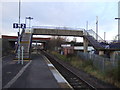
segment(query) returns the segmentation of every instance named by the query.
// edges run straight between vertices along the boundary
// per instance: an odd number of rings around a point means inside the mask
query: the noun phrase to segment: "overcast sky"
[[[24,23],[25,19],[26,16],[30,16],[34,18],[31,23],[32,26],[41,26],[45,25],[45,26],[49,25],[56,26],[64,26],[76,28],[82,28],[86,29],[86,21],[88,21],[88,28],[93,30],[96,31],[96,16],[98,16],[99,24],[99,34],[103,39],[104,35],[104,32],[106,32],[106,39],[111,41],[118,32],[118,21],[114,19],[117,17],[118,17],[118,1],[120,0],[116,0],[109,2],[98,2],[100,1],[94,2],[72,2],[53,2],[55,1],[47,2],[41,2],[37,1],[31,2],[24,2],[24,0],[20,0],[22,1],[21,6],[21,23]],[[2,2],[2,7],[0,6],[1,9],[0,10],[2,13],[2,21],[0,22],[2,25],[2,34],[7,35],[17,35],[18,30],[12,28],[12,24],[15,22],[18,22],[18,2]]]

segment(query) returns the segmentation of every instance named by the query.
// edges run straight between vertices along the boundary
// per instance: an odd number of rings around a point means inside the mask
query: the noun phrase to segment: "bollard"
[[[18,65],[20,62],[20,46],[18,46]]]
[[[23,53],[24,47],[22,45],[21,50],[22,48],[22,58],[21,63],[23,66]]]

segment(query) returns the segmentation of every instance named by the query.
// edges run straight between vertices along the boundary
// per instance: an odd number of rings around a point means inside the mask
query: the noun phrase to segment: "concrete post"
[[[84,48],[84,53],[87,52],[88,48],[88,41],[84,36],[83,40]]]
[[[115,51],[111,51],[113,52],[110,52],[110,57],[111,59],[115,59]]]
[[[45,42],[43,44],[43,49],[46,50],[47,50],[47,44],[49,43]]]
[[[38,50],[37,42],[36,40],[36,52],[38,55],[38,51],[37,48]]]
[[[23,55],[24,51],[24,47],[23,46],[21,47],[22,51],[22,58],[21,63],[23,66],[23,59],[24,55],[23,57],[24,53]]]
[[[104,55],[104,51],[99,51],[99,55]]]

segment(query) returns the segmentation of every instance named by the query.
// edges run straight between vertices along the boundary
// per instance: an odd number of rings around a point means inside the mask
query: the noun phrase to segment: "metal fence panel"
[[[88,60],[92,60],[94,67],[95,67],[101,71],[103,72],[107,70],[110,70],[118,66],[117,65],[118,60],[116,59],[105,58],[101,56],[94,54],[87,53],[79,52],[76,54],[82,59],[88,61]]]

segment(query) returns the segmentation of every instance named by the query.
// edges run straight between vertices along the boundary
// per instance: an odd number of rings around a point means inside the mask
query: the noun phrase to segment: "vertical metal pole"
[[[18,56],[18,65],[20,62],[20,44],[19,39],[20,41],[19,33],[18,31],[18,54],[17,52]]]
[[[18,43],[18,63],[20,63],[20,16],[21,12],[20,11],[21,11],[20,7],[21,9],[21,4],[20,0],[19,0],[19,30]]]
[[[20,33],[20,21],[21,9],[21,1],[19,0],[19,33]],[[20,35],[20,34],[19,34],[19,35]]]
[[[104,32],[104,42],[106,37],[106,32]]]
[[[25,17],[25,23],[27,28],[27,19]]]
[[[29,33],[30,31],[30,24],[31,18],[29,18]]]
[[[98,40],[98,16],[96,16],[96,40]]]
[[[29,30],[30,28],[30,23],[31,19],[29,19]]]
[[[118,39],[120,42],[120,20],[118,18]]]
[[[120,40],[120,0],[118,3],[118,19],[119,17],[118,22],[118,40]]]
[[[103,67],[102,70],[104,73],[105,69],[105,59],[103,59],[103,65],[102,63]]]
[[[38,55],[37,48],[37,40],[36,43],[36,52]]]
[[[21,47],[22,51],[22,59],[21,63],[23,66],[23,56],[24,52],[23,54],[24,47],[23,46]]]
[[[88,30],[88,21],[86,21],[86,30]]]

